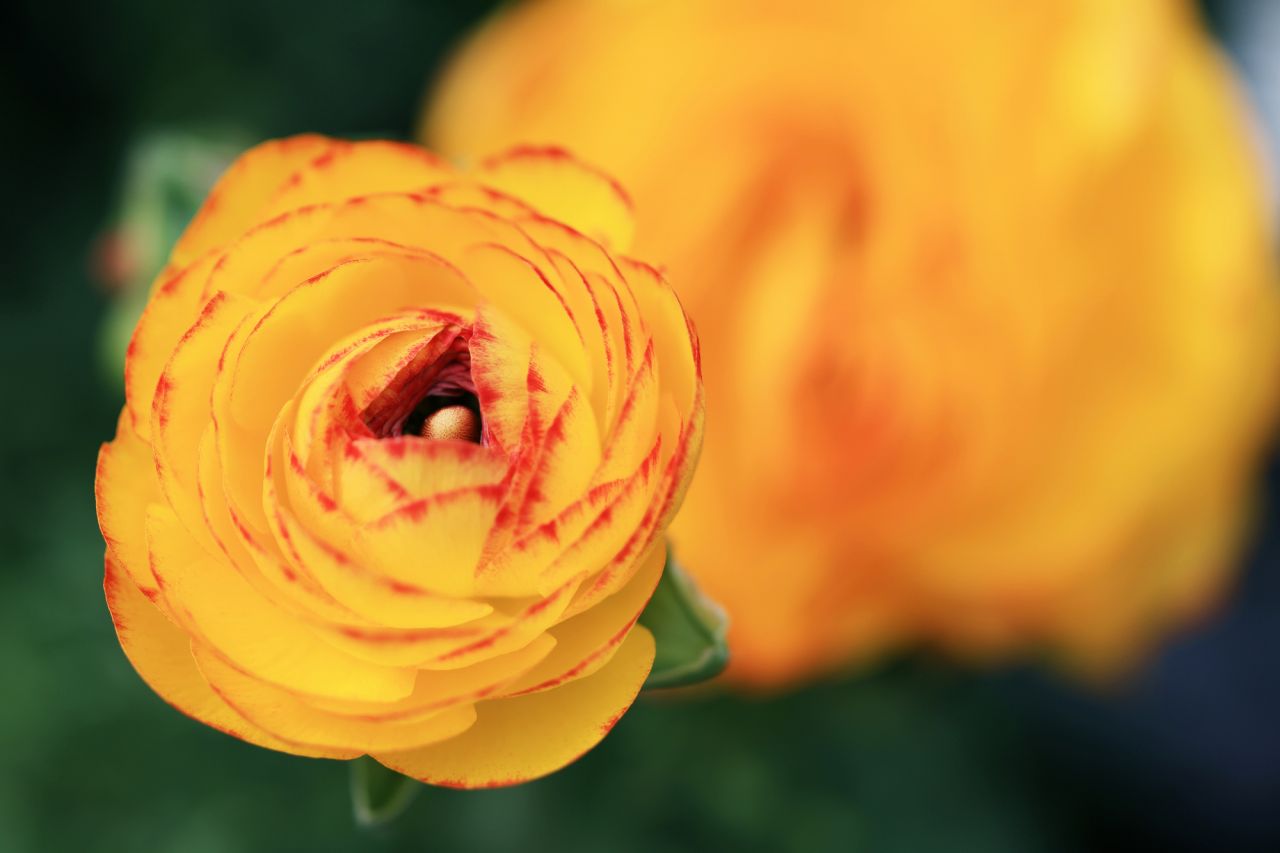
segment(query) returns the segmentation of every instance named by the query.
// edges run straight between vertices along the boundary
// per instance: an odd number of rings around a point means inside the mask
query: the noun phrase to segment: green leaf
[[[422,786],[419,782],[387,768],[368,756],[351,760],[351,794],[353,811],[356,822],[362,827],[371,828],[387,824],[403,813]]]
[[[728,619],[723,609],[699,590],[692,578],[681,569],[668,552],[667,562],[657,588],[639,621],[653,633],[656,641],[656,654],[653,669],[645,684],[646,689],[686,686],[710,679],[719,674],[727,665],[729,656],[726,638]]]

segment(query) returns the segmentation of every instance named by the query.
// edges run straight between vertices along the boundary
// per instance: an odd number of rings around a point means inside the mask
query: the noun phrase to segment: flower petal
[[[607,665],[593,675],[545,692],[480,704],[477,722],[468,732],[456,738],[417,750],[374,754],[374,758],[387,767],[430,784],[459,788],[505,787],[538,778],[566,766],[599,742],[632,704],[650,670],[654,655],[654,640],[646,629],[635,627]]]
[[[371,720],[337,714],[311,706],[302,697],[240,673],[200,646],[195,646],[195,659],[211,686],[225,702],[265,731],[272,731],[282,740],[308,748],[348,750],[360,753],[376,750],[413,748],[455,736],[471,727],[476,717],[474,706],[463,704],[427,711],[415,717],[402,720]]]
[[[263,143],[241,156],[218,181],[210,192],[200,210],[188,226],[172,253],[171,265],[184,266],[211,249],[229,242],[260,221],[259,216],[267,201],[300,166],[342,143],[317,135],[300,135]]]
[[[183,713],[214,728],[254,744],[276,750],[319,757],[350,758],[359,753],[333,749],[301,749],[285,743],[249,722],[220,699],[200,673],[190,650],[187,635],[163,615],[108,555],[104,581],[106,599],[121,646],[133,667],[148,685],[167,702]]]
[[[148,505],[162,500],[156,479],[150,448],[132,429],[127,412],[122,412],[115,440],[100,447],[95,482],[95,495],[100,528],[112,556],[141,590],[149,596],[155,595],[158,590],[150,569],[146,550],[145,521]]]
[[[414,673],[409,670],[374,665],[354,658],[323,641],[313,630],[273,605],[223,560],[211,558],[198,548],[170,510],[156,506],[148,513],[147,532],[152,567],[166,601],[183,627],[243,670],[288,689],[333,697],[396,700],[411,693]]]
[[[570,225],[616,252],[625,252],[630,247],[634,232],[634,218],[630,199],[620,185],[604,173],[582,162],[560,147],[516,147],[485,161],[481,178],[486,184],[524,200],[546,215]]]
[[[618,592],[584,613],[563,621],[548,632],[556,641],[555,648],[546,659],[504,690],[504,695],[518,695],[556,688],[572,680],[589,676],[606,665],[638,619],[652,596],[666,564],[666,548],[654,549],[632,579]]]

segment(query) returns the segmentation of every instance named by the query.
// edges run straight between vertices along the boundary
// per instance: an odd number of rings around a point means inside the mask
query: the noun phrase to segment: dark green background
[[[113,212],[125,152],[149,128],[240,126],[261,137],[299,132],[408,135],[426,77],[452,39],[487,10],[488,3],[129,2],[97,4],[26,3],[7,10],[3,76],[4,280],[0,287],[0,362],[3,366],[0,643],[0,851],[116,851],[567,850],[741,850],[1006,851],[1280,849],[1280,689],[1274,657],[1280,634],[1279,536],[1271,523],[1252,554],[1239,597],[1219,622],[1178,640],[1131,684],[1104,696],[1088,695],[1031,670],[970,675],[924,657],[893,661],[862,677],[784,697],[642,700],[599,749],[550,779],[512,790],[470,793],[427,790],[399,824],[371,835],[352,828],[343,764],[287,757],[242,744],[184,718],[156,698],[131,671],[115,640],[100,591],[102,546],[94,518],[91,483],[97,444],[111,436],[120,398],[97,368],[97,329],[107,301],[88,275],[90,246]]]

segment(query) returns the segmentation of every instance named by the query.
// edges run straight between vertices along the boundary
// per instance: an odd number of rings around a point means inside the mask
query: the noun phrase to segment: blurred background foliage
[[[344,765],[270,753],[219,734],[168,709],[133,673],[116,643],[101,595],[101,544],[92,504],[93,463],[99,443],[112,435],[121,393],[100,370],[100,331],[111,300],[102,237],[127,202],[123,188],[138,145],[159,131],[251,140],[308,130],[351,136],[409,136],[426,79],[452,41],[494,5],[480,0],[371,0],[362,4],[118,1],[104,4],[18,4],[9,8],[7,60],[0,75],[4,109],[6,280],[0,293],[0,347],[8,412],[1,423],[3,569],[0,573],[0,851],[57,851],[604,850],[1096,851],[1145,849],[1235,851],[1280,849],[1280,678],[1274,653],[1280,641],[1280,466],[1272,463],[1262,529],[1233,602],[1216,620],[1178,638],[1128,683],[1092,693],[1031,669],[973,674],[919,655],[787,696],[741,698],[713,693],[644,698],[599,749],[548,780],[510,790],[470,793],[428,789],[399,823],[368,835],[353,828]],[[1267,0],[1221,0],[1205,7],[1266,106],[1280,100],[1278,5]]]

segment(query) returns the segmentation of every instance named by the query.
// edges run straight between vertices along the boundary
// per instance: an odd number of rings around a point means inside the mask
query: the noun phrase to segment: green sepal
[[[656,589],[639,622],[651,631],[656,641],[656,653],[653,668],[643,688],[650,689],[686,686],[708,680],[722,672],[730,659],[726,638],[728,619],[722,607],[704,595],[690,576],[681,569],[668,551],[667,561]]]
[[[387,824],[403,813],[423,785],[417,781],[387,768],[366,755],[351,761],[350,789],[353,812],[357,824],[366,828],[373,828]]]

